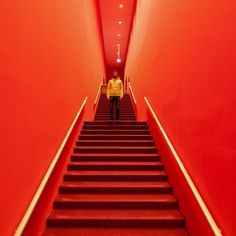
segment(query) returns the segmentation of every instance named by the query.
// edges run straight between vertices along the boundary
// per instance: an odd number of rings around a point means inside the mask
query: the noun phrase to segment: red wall
[[[10,1],[0,1],[0,76],[1,80],[0,93],[1,112],[0,119],[1,140],[0,177],[0,235],[12,235],[24,214],[60,144],[66,133],[85,97],[90,96],[86,107],[91,109],[100,83],[105,72],[101,43],[98,28],[95,3],[91,0],[77,1],[68,0],[64,1],[48,0],[14,0]],[[91,112],[88,112],[87,118],[91,117]]]
[[[125,75],[129,76],[139,107],[139,118],[142,119],[146,117],[144,106],[143,96],[147,96],[155,110],[187,169],[216,220],[225,235],[236,235],[236,230],[234,221],[236,217],[236,206],[235,202],[236,196],[235,184],[236,174],[235,170],[236,162],[235,136],[236,130],[235,122],[236,118],[236,69],[235,65],[236,59],[236,2],[219,0],[210,1],[200,0],[163,1],[149,0],[139,0],[127,60]],[[197,216],[193,216],[196,220],[196,224],[200,224]],[[191,201],[184,203],[191,205]]]

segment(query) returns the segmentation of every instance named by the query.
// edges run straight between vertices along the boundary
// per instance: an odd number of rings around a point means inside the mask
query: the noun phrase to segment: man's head
[[[114,70],[113,73],[113,77],[116,78],[118,77],[118,73],[117,70]]]

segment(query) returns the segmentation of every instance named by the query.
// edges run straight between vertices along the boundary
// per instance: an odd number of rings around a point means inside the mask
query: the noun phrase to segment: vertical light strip
[[[145,101],[155,120],[171,151],[183,174],[193,193],[195,197],[211,228],[214,233],[215,236],[222,236],[222,234],[214,219],[208,209],[201,196],[193,182],[176,151],[166,133],[160,122],[146,97],[144,97]]]
[[[28,221],[40,197],[49,178],[59,158],[72,131],[78,119],[81,114],[84,107],[88,98],[89,97],[86,97],[83,102],[72,124],[66,134],[56,154],[47,171],[43,179],[29,206],[24,216],[15,232],[14,236],[20,236],[23,232]]]

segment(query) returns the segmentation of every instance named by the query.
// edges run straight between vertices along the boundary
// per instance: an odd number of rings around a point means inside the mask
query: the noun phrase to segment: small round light
[[[118,24],[122,24],[122,21],[118,21]]]
[[[117,34],[118,37],[122,36],[120,35],[122,34]]]
[[[119,4],[119,7],[122,8],[123,8],[123,4]]]
[[[119,57],[117,60],[117,63],[121,63],[121,59]]]

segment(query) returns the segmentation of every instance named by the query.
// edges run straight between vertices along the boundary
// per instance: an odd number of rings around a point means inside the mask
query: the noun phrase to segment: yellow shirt
[[[123,93],[124,95],[123,89],[123,85],[122,81],[119,77],[115,78],[117,79],[113,78],[110,80],[109,80],[107,88],[107,98],[109,99],[110,96],[120,96],[121,100],[123,97]]]

